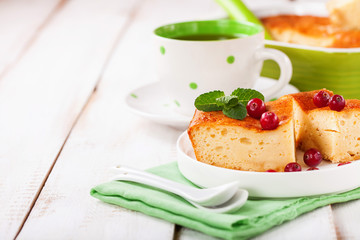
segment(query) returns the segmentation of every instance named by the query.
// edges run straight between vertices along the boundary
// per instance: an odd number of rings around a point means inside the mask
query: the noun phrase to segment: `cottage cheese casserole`
[[[333,48],[353,48],[360,47],[360,0],[332,0],[327,3],[327,7],[329,16],[325,17],[321,16],[305,15],[283,14],[272,16],[263,17],[261,20],[266,28],[272,36],[274,40],[288,43],[292,43],[310,46]]]
[[[188,134],[192,144],[197,160],[215,166],[239,170],[252,171],[266,171],[270,169],[283,172],[285,165],[291,162],[296,162],[295,154],[297,148],[305,151],[310,148],[315,148],[319,150],[324,158],[334,163],[342,163],[355,160],[360,158],[360,130],[359,126],[360,120],[360,100],[352,99],[346,101],[345,109],[338,111],[332,110],[328,107],[317,108],[313,102],[313,96],[321,90],[286,95],[275,101],[265,103],[268,111],[272,111],[277,115],[280,121],[279,126],[272,130],[264,130],[257,119],[248,116],[242,120],[230,119],[220,111],[206,112],[196,111],[188,129]],[[333,92],[322,89],[332,96]]]

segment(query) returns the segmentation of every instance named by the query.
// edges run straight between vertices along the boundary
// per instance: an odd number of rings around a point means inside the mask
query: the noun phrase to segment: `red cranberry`
[[[307,171],[318,170],[320,169],[316,167],[311,167],[307,169]]]
[[[304,153],[303,159],[305,163],[306,164],[310,167],[314,167],[318,166],[321,162],[322,161],[322,157],[321,153],[316,149],[312,148],[308,150]]]
[[[260,99],[258,98],[252,98],[247,104],[246,108],[249,115],[250,116],[257,119],[260,119],[261,115],[266,111],[266,107],[264,102]]]
[[[270,169],[265,172],[278,172],[276,170]]]
[[[272,130],[277,128],[279,124],[279,120],[276,114],[272,112],[266,112],[261,115],[260,122],[261,125],[264,130]]]
[[[329,105],[330,97],[329,93],[325,91],[320,91],[314,95],[313,100],[314,103],[317,107],[322,108],[320,107],[325,107]]]
[[[300,165],[299,164],[295,162],[290,162],[292,163],[288,163],[285,167],[284,171],[287,172],[295,172],[300,171],[302,170]]]
[[[345,164],[350,164],[352,162],[345,162],[343,163],[339,163],[338,166],[347,165]]]
[[[330,100],[329,105],[329,106],[331,110],[340,111],[345,107],[345,99],[340,95],[333,95]]]

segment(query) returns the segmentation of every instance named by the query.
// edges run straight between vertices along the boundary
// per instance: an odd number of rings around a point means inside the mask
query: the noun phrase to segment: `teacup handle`
[[[290,60],[287,56],[287,55],[282,52],[278,50],[267,48],[259,48],[255,53],[255,61],[257,62],[267,60],[273,60],[278,63],[280,70],[280,76],[276,84],[275,84],[268,88],[261,90],[261,91],[267,100],[268,100],[272,98],[283,88],[290,82],[292,74],[292,65]]]

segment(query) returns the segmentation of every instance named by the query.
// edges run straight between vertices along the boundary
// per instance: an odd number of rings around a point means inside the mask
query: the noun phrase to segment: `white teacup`
[[[264,48],[264,31],[260,25],[232,20],[212,20],[210,21],[198,21],[178,23],[163,26],[155,29],[157,51],[156,56],[158,77],[168,96],[177,106],[178,112],[190,116],[195,112],[194,102],[197,96],[203,93],[215,90],[223,90],[227,96],[237,88],[252,88],[259,77],[264,59],[271,59],[277,62],[280,68],[280,77],[274,85],[262,91],[266,99],[270,99],[290,82],[292,71],[292,66],[288,57],[280,51],[272,49]]]

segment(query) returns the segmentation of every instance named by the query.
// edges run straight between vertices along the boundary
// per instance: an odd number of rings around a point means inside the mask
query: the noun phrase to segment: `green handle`
[[[241,0],[215,0],[219,5],[223,7],[225,11],[229,14],[230,18],[240,21],[246,21],[262,25],[261,21],[251,12]],[[270,34],[266,31],[265,27],[264,26],[265,32],[265,39],[270,40],[272,39]]]

